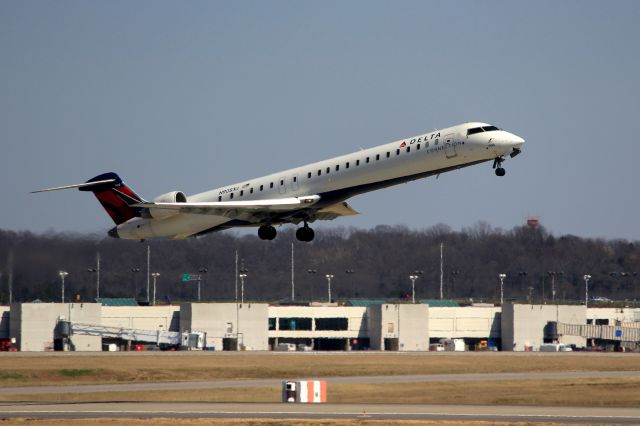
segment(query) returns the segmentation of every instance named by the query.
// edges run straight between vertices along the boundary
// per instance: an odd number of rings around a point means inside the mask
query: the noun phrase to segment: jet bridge
[[[171,346],[179,346],[191,349],[202,349],[204,345],[206,334],[200,332],[182,333],[169,331],[136,329],[120,327],[112,327],[92,324],[63,321],[58,321],[57,333],[63,337],[68,337],[72,335],[85,335],[116,339],[133,342],[152,343],[158,346],[162,345]]]
[[[570,324],[558,322],[549,322],[544,333],[551,337],[562,335],[579,336],[584,338],[626,342],[640,342],[640,323],[623,323],[614,326],[606,325],[578,324]]]

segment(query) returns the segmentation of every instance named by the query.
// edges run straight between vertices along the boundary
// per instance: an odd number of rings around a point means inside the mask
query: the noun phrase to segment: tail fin
[[[134,204],[145,201],[128,187],[116,173],[110,172],[100,175],[88,180],[84,185],[77,188],[81,191],[91,191],[93,193],[115,223],[117,225],[127,221],[134,217],[140,217],[140,208],[130,206]]]

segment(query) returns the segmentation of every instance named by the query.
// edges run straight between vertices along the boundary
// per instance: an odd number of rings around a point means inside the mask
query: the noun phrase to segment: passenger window
[[[222,200],[222,196],[219,196],[218,198],[218,202],[221,202]]]
[[[360,160],[357,160],[356,162],[356,166],[359,166],[360,162]]]
[[[243,196],[244,192],[244,190],[241,190],[240,192],[240,196]]]
[[[420,150],[420,145],[418,142],[416,149],[419,150]]]
[[[234,197],[234,193],[230,193],[230,197],[228,198],[233,199]]]
[[[390,158],[390,152],[387,152],[386,155],[387,158]]]
[[[370,161],[370,157],[366,157],[366,163],[369,163]]]
[[[254,192],[254,188],[252,188],[254,187],[250,188],[250,194],[253,194]]]
[[[311,178],[312,174],[311,172],[308,172],[308,178]]]
[[[400,155],[400,149],[397,149],[396,151],[396,155]]]
[[[321,176],[321,172],[320,168],[317,172],[317,175],[320,176]]]
[[[339,165],[336,165],[335,168],[336,171],[339,171]]]
[[[284,180],[280,180],[280,186],[283,186],[284,184]]]
[[[380,156],[378,153],[376,156],[376,161],[379,161],[380,157]]]
[[[410,152],[410,148],[412,147],[408,146],[407,145],[406,152],[409,153]]]
[[[434,141],[434,145],[438,145],[439,141],[440,140],[436,139]]]
[[[293,181],[294,183],[297,182],[297,176],[294,176]]]
[[[270,184],[270,188],[273,188],[274,187],[274,183],[272,181]]]
[[[427,140],[425,143],[425,147],[428,148],[429,147],[429,143]]]
[[[350,164],[349,162],[346,162],[345,167],[346,168],[348,169]]]
[[[263,187],[265,186],[261,185],[260,184],[260,189],[259,187],[260,191],[263,191]]]
[[[328,167],[327,166],[326,171],[327,174],[330,173],[330,167]]]

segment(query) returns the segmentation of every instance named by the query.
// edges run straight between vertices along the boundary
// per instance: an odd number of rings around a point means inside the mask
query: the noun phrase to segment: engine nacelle
[[[173,191],[168,193],[157,196],[152,202],[159,203],[182,203],[187,202],[187,197],[183,192],[179,191]]]
[[[167,193],[163,194],[157,197],[152,201],[155,203],[183,203],[187,202],[187,197],[183,192],[179,191],[174,191]],[[170,217],[179,214],[177,210],[164,209],[156,208],[149,208],[149,214],[152,218],[157,219],[162,219]]]

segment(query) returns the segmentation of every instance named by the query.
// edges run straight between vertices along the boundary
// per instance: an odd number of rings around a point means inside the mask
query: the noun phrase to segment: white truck
[[[445,351],[465,351],[465,344],[464,339],[440,339],[440,345],[441,343]]]
[[[564,344],[560,343],[545,343],[540,345],[539,351],[542,352],[571,352],[572,348]]]

